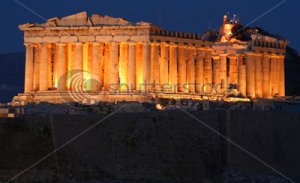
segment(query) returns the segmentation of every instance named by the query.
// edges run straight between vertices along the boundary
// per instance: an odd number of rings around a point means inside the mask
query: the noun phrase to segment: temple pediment
[[[60,18],[58,17],[51,18],[47,20],[48,21],[43,24],[38,24],[40,23],[34,24],[29,23],[18,26],[21,29],[37,27],[91,27],[96,26],[94,27],[101,26],[132,26],[136,25],[138,26],[151,25],[151,23],[146,22],[142,22],[134,23],[130,22],[124,18],[117,18],[105,15],[103,16],[99,14],[95,14],[89,17],[86,11]]]
[[[93,25],[128,25],[132,24],[132,23],[123,18],[116,18],[109,16],[103,16],[96,14],[95,14],[91,16],[90,19],[92,21]]]

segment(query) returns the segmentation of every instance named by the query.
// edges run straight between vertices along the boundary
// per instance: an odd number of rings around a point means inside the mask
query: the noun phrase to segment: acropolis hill
[[[209,31],[202,35],[193,33],[167,31],[150,23],[144,22],[133,23],[121,18],[114,18],[109,16],[93,15],[89,17],[85,11],[77,14],[61,18],[52,18],[42,24],[37,23],[20,25],[19,27],[24,33],[26,53],[25,91],[14,98],[13,102],[37,102],[44,101],[52,103],[62,103],[72,101],[80,102],[85,101],[91,102],[98,101],[136,101],[145,100],[149,97],[206,99],[211,98],[220,98],[224,100],[233,97],[239,100],[247,99],[285,97],[285,69],[284,64],[287,41],[281,37],[270,34],[258,28],[243,27],[237,18],[230,19],[225,15],[223,19],[223,25],[218,33]]]

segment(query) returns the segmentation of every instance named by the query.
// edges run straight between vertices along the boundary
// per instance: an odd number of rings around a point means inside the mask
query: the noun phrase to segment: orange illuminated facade
[[[217,32],[209,31],[202,35],[198,34],[168,31],[146,22],[132,23],[124,19],[97,15],[89,16],[84,12],[62,18],[53,18],[42,24],[24,24],[19,27],[24,33],[24,38],[26,49],[25,92],[14,98],[14,101],[41,101],[62,103],[75,97],[69,97],[71,92],[72,96],[81,95],[78,100],[137,100],[142,96],[169,96],[173,98],[180,98],[187,95],[191,97],[202,98],[213,96],[218,96],[224,99],[231,96],[242,98],[272,98],[285,96],[285,71],[284,67],[285,49],[288,43],[285,39],[267,33],[259,29],[242,27],[239,22],[230,20],[225,16],[222,28]]]

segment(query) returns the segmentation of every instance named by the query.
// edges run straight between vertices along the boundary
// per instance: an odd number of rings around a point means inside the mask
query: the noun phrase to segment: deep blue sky
[[[25,4],[45,18],[60,17],[86,10],[89,14],[98,13],[105,15],[110,15],[116,17],[122,17],[132,21],[148,21],[158,25],[161,23],[164,28],[171,30],[192,32],[203,33],[211,23],[211,28],[217,28],[221,25],[223,15],[227,12],[240,14],[242,23],[247,24],[283,0],[205,0],[207,1],[199,0],[18,0]],[[22,33],[18,29],[18,25],[29,22],[44,22],[40,18],[30,12],[22,7],[13,0],[0,0],[1,27],[0,31],[1,39],[0,53],[24,51],[23,44]],[[262,18],[255,22],[252,26],[259,26],[270,32],[281,35],[290,41],[290,45],[300,51],[300,0],[287,0],[284,4],[272,11]]]

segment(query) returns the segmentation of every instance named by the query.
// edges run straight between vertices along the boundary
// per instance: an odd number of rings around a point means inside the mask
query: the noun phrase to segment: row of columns
[[[85,71],[82,73],[76,73],[76,79],[80,81],[89,78],[93,78],[85,89],[96,92],[114,90],[128,91],[137,90],[146,91],[161,90],[163,85],[168,85],[163,89],[175,92],[201,93],[210,91],[214,88],[219,88],[225,92],[229,84],[236,84],[240,93],[244,96],[253,98],[258,97],[269,98],[276,95],[285,96],[284,69],[284,57],[256,54],[251,54],[231,56],[225,55],[212,56],[210,51],[196,48],[193,46],[162,43],[118,43],[114,42],[106,43],[96,43],[69,43],[47,44],[26,44],[26,62],[25,85],[25,92],[38,91],[47,91],[51,89],[57,89],[58,91],[73,90],[73,85],[67,82],[75,73],[67,72],[74,70]],[[219,85],[220,87],[213,87],[210,85]]]
[[[146,91],[159,90],[162,85],[169,85],[169,90],[173,92],[176,86],[176,91],[184,92],[188,89],[190,93],[201,92],[200,86],[203,85],[205,78],[209,82],[209,77],[204,75],[204,59],[212,61],[208,51],[205,58],[205,52],[198,50],[193,47],[173,45],[162,43],[92,43],[85,44],[81,43],[59,43],[57,44],[26,44],[26,63],[25,92],[38,91],[46,91],[52,89],[57,89],[58,91],[73,90],[72,86],[68,86],[67,79],[72,76],[72,72],[67,74],[68,71],[77,70],[84,70],[91,74],[93,79],[91,85],[91,90],[97,92],[97,91],[114,89],[127,90],[137,90]],[[85,73],[76,73],[76,80],[83,80]],[[52,78],[54,80],[52,86],[48,84]],[[196,81],[199,85],[196,89],[195,85]],[[56,76],[49,77],[51,74]],[[54,68],[53,70],[48,68]]]
[[[245,58],[240,57],[238,61],[239,72],[238,75],[238,81],[239,91],[245,96],[252,98],[271,98],[275,96],[285,96],[285,74],[284,57],[276,55],[251,54],[250,54],[246,54]]]

